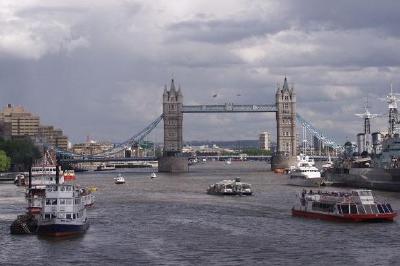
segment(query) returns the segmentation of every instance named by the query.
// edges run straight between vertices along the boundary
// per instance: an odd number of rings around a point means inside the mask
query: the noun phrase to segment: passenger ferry
[[[24,185],[28,186],[26,189],[25,197],[27,201],[28,205],[27,209],[29,214],[39,214],[42,209],[42,201],[45,195],[45,190],[47,185],[55,185],[57,182],[56,178],[56,174],[53,175],[39,175],[31,176],[31,184],[29,184],[29,177],[28,178],[28,182]],[[58,181],[59,185],[64,183],[64,178],[61,174]]]
[[[116,169],[115,165],[102,163],[103,164],[101,164],[97,167],[95,171],[103,171],[114,170]]]
[[[74,181],[76,178],[75,171],[73,170],[65,170],[63,174],[64,180],[64,181],[68,182],[66,181]]]
[[[92,192],[92,189],[82,188],[80,188],[79,191],[82,197],[82,201],[83,201],[85,207],[93,207],[95,202],[95,197]]]
[[[56,171],[56,167],[55,165],[52,165],[48,166],[34,166],[31,168],[32,184],[33,186],[37,185],[41,185],[54,184],[55,182]],[[28,181],[27,178],[29,174],[30,173],[26,172],[17,176],[14,182],[17,185],[22,184],[26,186],[28,185]],[[61,169],[59,169],[60,177],[60,183],[64,181],[64,177],[63,173]]]
[[[321,174],[319,170],[314,165],[314,161],[307,156],[299,155],[301,156],[297,156],[297,165],[291,169],[288,184],[291,185],[301,186],[308,187],[319,187],[322,182]]]
[[[299,195],[299,199],[292,209],[292,215],[295,216],[335,221],[359,222],[368,221],[392,221],[397,214],[392,208],[390,204],[385,202],[377,202],[374,197],[371,190],[360,190],[362,189],[349,192],[314,192],[310,190],[310,192],[304,191]]]
[[[55,184],[55,185],[46,185],[45,197],[43,197],[43,207],[38,218],[38,225],[37,232],[39,235],[54,236],[67,236],[85,233],[89,226],[89,222],[87,218],[86,209],[79,189],[70,184]]]
[[[207,194],[218,195],[252,195],[252,191],[251,186],[250,184],[241,182],[240,178],[238,177],[234,180],[223,180],[219,182],[209,186],[207,190]]]

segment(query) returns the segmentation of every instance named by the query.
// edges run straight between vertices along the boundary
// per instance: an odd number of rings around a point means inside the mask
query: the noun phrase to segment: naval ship
[[[334,185],[338,185],[394,191],[400,191],[400,138],[398,126],[400,121],[397,109],[398,94],[393,93],[392,88],[390,93],[386,98],[389,108],[389,127],[387,133],[377,132],[370,134],[370,119],[380,116],[369,112],[366,106],[365,113],[356,115],[364,118],[364,132],[357,135],[357,145],[358,151],[357,156],[353,156],[352,152],[345,152],[352,145],[349,141],[345,145],[345,151],[343,157],[339,160],[335,162],[334,167],[330,169],[324,174],[327,180],[333,182]]]

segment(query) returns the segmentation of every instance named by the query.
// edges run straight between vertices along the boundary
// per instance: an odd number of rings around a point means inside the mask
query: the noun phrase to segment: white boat
[[[85,207],[92,207],[94,205],[95,201],[95,196],[93,194],[91,189],[84,188],[80,188],[79,191],[80,192],[82,197],[82,201]]]
[[[227,159],[225,162],[225,164],[230,165],[232,163],[231,159]]]
[[[325,170],[327,170],[333,168],[334,165],[331,159],[330,154],[328,157],[328,161],[324,164],[322,165],[322,169]]]
[[[111,164],[107,164],[103,163],[101,164],[97,167],[95,171],[103,171],[114,170],[116,169],[115,165]]]
[[[307,156],[301,155],[297,157],[297,165],[291,169],[288,184],[291,185],[310,187],[320,187],[322,180],[320,171],[314,165],[314,161]]]
[[[25,197],[27,201],[28,205],[27,209],[29,213],[35,215],[41,212],[43,206],[42,203],[45,196],[46,185],[57,185],[56,174],[55,172],[54,175],[50,174],[44,175],[46,174],[40,175],[31,175],[31,184],[29,184],[29,175],[25,177],[26,194]],[[59,175],[58,184],[64,184],[64,179],[63,175]],[[32,167],[32,173],[34,172]]]
[[[157,176],[155,172],[153,172],[150,177],[152,178],[156,178]]]
[[[124,184],[125,182],[125,181],[124,177],[120,174],[117,174],[119,175],[115,178],[114,179],[114,183],[117,184]]]
[[[236,180],[223,180],[208,187],[207,192],[208,194],[217,195],[252,195],[252,191],[251,186],[250,184],[241,182],[240,178],[238,177],[234,179]]]
[[[79,190],[74,185],[66,184],[56,184],[54,185],[47,185],[43,199],[43,207],[38,218],[38,223],[37,232],[39,235],[54,236],[67,236],[85,233],[89,226],[89,223],[87,218],[86,209],[82,200],[82,195]]]

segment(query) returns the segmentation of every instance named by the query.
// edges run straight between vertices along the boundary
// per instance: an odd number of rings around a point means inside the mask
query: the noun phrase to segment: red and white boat
[[[375,221],[392,221],[397,214],[392,208],[390,204],[385,202],[377,202],[374,197],[371,190],[363,190],[353,190],[350,192],[311,192],[304,191],[299,195],[299,199],[292,209],[292,215],[294,216],[318,219],[336,221],[354,222]]]
[[[77,178],[76,177],[74,170],[65,170],[63,174],[64,178],[64,181],[73,181]]]

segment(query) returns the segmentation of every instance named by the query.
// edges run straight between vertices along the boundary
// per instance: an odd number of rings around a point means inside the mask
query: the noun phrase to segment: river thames
[[[114,185],[113,179],[119,171],[77,173],[77,184],[97,187],[95,207],[88,210],[90,227],[86,234],[80,237],[67,239],[51,239],[30,235],[17,236],[9,234],[9,226],[16,217],[24,212],[25,202],[23,189],[11,184],[0,184],[0,265],[7,265],[211,265],[381,265],[400,265],[400,228],[398,219],[391,223],[370,223],[356,224],[338,223],[291,217],[291,208],[296,199],[296,194],[303,188],[286,185],[287,176],[270,173],[269,166],[262,162],[233,162],[230,166],[221,162],[211,162],[192,166],[188,174],[171,174],[159,173],[157,178],[151,180],[149,170],[124,170],[126,185]],[[254,196],[214,196],[205,194],[208,185],[224,179],[230,179],[241,176],[242,181],[253,184]],[[400,193],[375,191],[377,199],[386,199],[397,212],[400,207]],[[349,189],[331,187],[326,189],[344,191]]]

